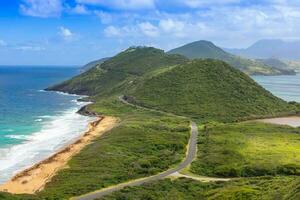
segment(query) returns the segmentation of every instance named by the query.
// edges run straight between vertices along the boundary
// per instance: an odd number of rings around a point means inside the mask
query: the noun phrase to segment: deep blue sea
[[[43,90],[47,87],[60,82],[78,74],[79,68],[47,67],[10,67],[0,66],[0,182],[7,180],[11,175],[17,171],[25,168],[47,157],[67,143],[78,137],[87,127],[88,122],[92,120],[91,118],[82,116],[75,112],[85,103],[80,103],[75,100],[80,97],[75,95],[70,95],[54,92],[47,92]]]

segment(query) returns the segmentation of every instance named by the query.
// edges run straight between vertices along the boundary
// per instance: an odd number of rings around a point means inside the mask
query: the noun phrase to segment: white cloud
[[[71,13],[82,15],[85,15],[90,13],[88,9],[87,9],[84,5],[78,4],[73,8],[71,9]]]
[[[113,16],[111,14],[101,11],[95,11],[94,13],[99,17],[103,25],[104,24],[108,24],[112,22],[113,20]]]
[[[46,18],[49,17],[56,17],[60,16],[62,11],[63,11],[63,6],[61,0],[23,0],[23,1],[20,5],[20,10],[23,15]]]
[[[6,46],[7,44],[4,40],[0,40],[0,48],[2,46]]]
[[[60,27],[59,28],[59,35],[65,40],[70,40],[72,39],[74,35],[71,31],[71,30],[62,26]]]
[[[153,0],[77,0],[77,3],[93,5],[97,5],[107,7],[112,9],[123,10],[130,10],[147,9],[151,9],[155,8],[155,1]]]
[[[118,28],[114,26],[108,26],[108,27],[104,29],[104,32],[107,37],[118,37],[122,35],[121,32],[120,28]]]
[[[183,31],[184,33],[185,26],[185,22],[180,21],[171,19],[162,19],[164,20],[160,20],[159,25],[160,28],[164,31],[168,33],[172,32],[180,35]]]
[[[217,6],[231,4],[240,3],[240,0],[184,0],[183,3],[187,6],[193,8],[197,8],[209,6]]]
[[[38,46],[24,45],[20,45],[22,46],[17,46],[13,49],[24,51],[41,51],[45,50],[45,48]]]
[[[149,22],[144,22],[142,23],[141,23],[138,25],[144,35],[145,34],[147,36],[151,37],[155,37],[159,36],[159,29],[155,26],[153,25]]]

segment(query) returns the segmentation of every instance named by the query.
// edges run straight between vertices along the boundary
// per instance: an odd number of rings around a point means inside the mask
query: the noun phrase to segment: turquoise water
[[[54,92],[46,92],[43,89],[51,85],[58,83],[71,77],[79,73],[78,68],[44,67],[6,67],[2,66],[0,69],[0,183],[6,180],[19,170],[23,169],[47,157],[67,143],[81,134],[86,129],[88,122],[93,119],[76,114],[76,111],[85,104],[76,101],[79,97],[75,95],[70,95]]]
[[[287,101],[295,101],[300,102],[300,74],[295,75],[297,76],[253,76],[252,78],[265,88],[274,94],[274,95],[279,97]]]

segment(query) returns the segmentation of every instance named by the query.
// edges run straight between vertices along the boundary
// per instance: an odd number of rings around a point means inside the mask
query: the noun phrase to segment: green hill
[[[218,60],[207,59],[205,60],[196,60],[177,66],[165,71],[157,73],[136,85],[136,89],[128,93],[127,98],[135,103],[145,106],[194,118],[206,121],[215,120],[225,122],[229,122],[242,119],[253,118],[260,116],[275,115],[291,111],[295,108],[286,102],[274,96],[260,86],[249,77],[240,71],[233,68],[226,63]]]
[[[146,73],[165,66],[170,66],[182,63],[187,61],[187,58],[179,55],[170,55],[166,54],[163,50],[156,49],[151,47],[132,47],[105,61],[99,65],[76,77],[61,84],[48,88],[48,90],[53,90],[84,95],[99,95],[110,94],[113,92],[117,92],[119,88],[125,87],[129,85],[134,80],[142,76]]]
[[[286,63],[278,59],[274,58],[270,58],[268,59],[257,59],[257,61],[274,68],[281,69],[279,70],[285,71],[285,74],[290,75],[296,75],[296,73],[292,68],[292,66],[290,66]]]
[[[110,57],[104,57],[106,58],[99,59],[88,63],[82,67],[81,71],[83,72],[87,71],[92,68],[98,66],[96,65],[100,65],[104,62],[110,59]]]
[[[183,55],[191,59],[200,58],[208,58],[221,60],[226,62],[236,68],[241,70],[247,74],[252,75],[275,75],[286,74],[286,71],[281,69],[273,68],[261,62],[257,62],[257,61],[236,56],[227,52],[213,44],[212,42],[202,40],[191,43],[185,45],[172,50],[167,53],[172,54],[178,54]]]

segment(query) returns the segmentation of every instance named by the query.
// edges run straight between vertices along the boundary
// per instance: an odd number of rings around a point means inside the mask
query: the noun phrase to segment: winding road
[[[159,180],[166,178],[166,177],[179,172],[190,164],[196,156],[197,150],[197,144],[198,130],[197,126],[195,122],[191,122],[191,135],[189,140],[188,149],[184,161],[180,163],[177,167],[170,169],[159,174],[148,177],[143,178],[116,185],[96,191],[77,197],[71,198],[74,200],[91,200],[96,199],[102,197],[111,193],[122,189],[129,186],[137,186],[154,181]],[[128,105],[142,109],[149,110],[162,113],[166,113],[165,112],[152,109],[146,108],[132,104],[128,102],[124,99],[124,96],[120,96],[119,99],[124,103]]]

